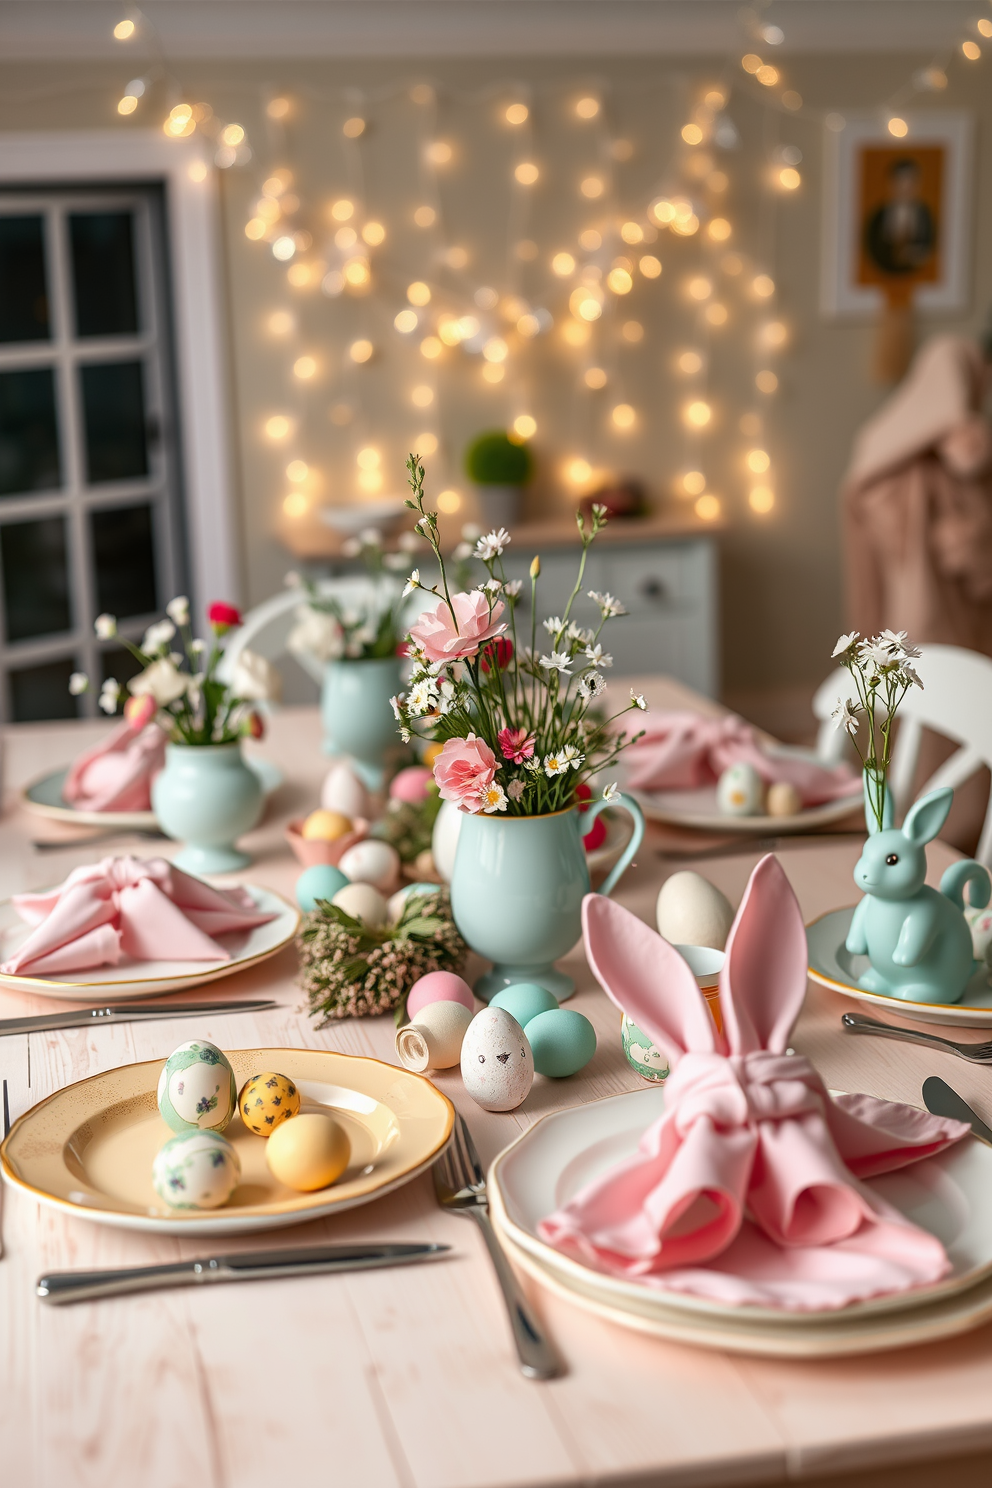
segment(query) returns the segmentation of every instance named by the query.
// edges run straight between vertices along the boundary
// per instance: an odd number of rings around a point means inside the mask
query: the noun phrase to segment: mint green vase
[[[394,656],[378,659],[337,659],[326,664],[321,697],[321,714],[324,733],[323,748],[326,755],[347,755],[366,785],[373,790],[382,788],[386,765],[401,754],[396,722],[390,699],[401,691],[400,671],[402,663],[400,658]]]
[[[573,948],[581,935],[581,904],[591,886],[582,838],[607,802],[598,800],[581,819],[576,806],[541,817],[511,817],[465,814],[461,824],[450,889],[453,917],[461,935],[472,950],[495,963],[475,984],[476,994],[486,1002],[504,987],[521,982],[537,982],[563,1001],[574,991],[574,981],[552,964]],[[634,819],[634,835],[598,892],[609,894],[638,851],[644,834],[644,820],[637,802],[620,795],[614,804],[622,805]]]
[[[262,814],[263,791],[259,776],[244,763],[240,743],[203,745],[167,744],[165,767],[152,782],[152,804],[161,828],[169,836],[185,844],[174,860],[177,866],[196,875],[236,871],[250,864],[250,856],[235,848],[235,840],[257,824]]]

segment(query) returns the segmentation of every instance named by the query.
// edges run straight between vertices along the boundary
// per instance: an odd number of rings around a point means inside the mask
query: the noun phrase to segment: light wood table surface
[[[923,1483],[973,1488],[992,1480],[992,1327],[943,1344],[860,1359],[810,1363],[753,1359],[665,1344],[593,1318],[535,1288],[530,1292],[568,1368],[564,1378],[528,1383],[516,1367],[500,1296],[474,1226],[438,1211],[428,1176],[367,1207],[279,1234],[279,1245],[374,1239],[435,1240],[454,1246],[450,1259],[417,1268],[156,1293],[49,1310],[33,1294],[42,1270],[144,1264],[204,1253],[204,1247],[172,1237],[148,1237],[62,1216],[7,1188],[0,1267],[0,1483],[15,1488],[316,1488],[566,1488],[832,1481],[904,1488]],[[268,1013],[0,1038],[0,1074],[8,1079],[13,1117],[64,1084],[129,1061],[162,1057],[195,1033],[226,1047],[302,1045],[394,1060],[392,1017],[340,1022],[317,1032],[301,1006],[294,951],[288,949],[266,965],[232,977],[208,996],[274,996],[280,1005]],[[919,1103],[922,1078],[939,1072],[992,1120],[992,1073],[935,1052],[839,1032],[846,1000],[813,985],[792,1042],[815,1060],[829,1085]],[[524,1107],[510,1114],[485,1114],[465,1097],[457,1070],[436,1080],[466,1116],[485,1161],[545,1112],[642,1086],[622,1058],[616,1011],[593,982],[580,947],[567,958],[579,986],[571,1005],[593,1019],[601,1042],[594,1060],[579,1076],[558,1083],[538,1077]],[[285,768],[288,781],[247,843],[255,858],[246,879],[289,893],[297,871],[281,836],[287,818],[313,806],[324,770],[315,709],[278,714],[262,751]],[[40,853],[28,844],[45,829],[14,807],[0,820],[0,892],[60,882],[71,867],[110,851],[156,855],[158,844],[118,842]],[[858,838],[783,839],[777,850],[808,918],[851,901]],[[90,724],[10,727],[4,738],[6,792],[62,763],[103,729]],[[681,863],[664,856],[664,838],[651,834],[616,897],[650,923],[659,885]],[[697,866],[736,902],[761,850],[744,842]],[[0,991],[0,1017],[55,1010],[53,1001]],[[689,701],[683,689],[654,683],[650,701],[677,706]],[[935,879],[954,855],[938,843],[930,852]],[[224,1249],[256,1248],[268,1239],[257,1235],[224,1241]]]

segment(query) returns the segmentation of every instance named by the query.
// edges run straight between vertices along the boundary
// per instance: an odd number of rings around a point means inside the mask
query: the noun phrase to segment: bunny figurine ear
[[[947,786],[930,792],[914,803],[907,813],[902,828],[903,835],[918,845],[924,845],[935,838],[947,819],[953,799],[953,790]]]
[[[790,1032],[802,1005],[807,982],[807,944],[803,919],[796,897],[781,865],[773,855],[765,855],[754,869],[728,938],[726,960],[721,976],[720,1001],[730,1052],[740,1055],[766,1049],[776,1053],[784,1053]]]
[[[668,1054],[674,1064],[685,1051],[715,1052],[718,1038],[709,1010],[687,963],[669,943],[628,910],[599,894],[589,894],[583,899],[582,913],[585,947],[589,963],[602,988],[621,1011]]]

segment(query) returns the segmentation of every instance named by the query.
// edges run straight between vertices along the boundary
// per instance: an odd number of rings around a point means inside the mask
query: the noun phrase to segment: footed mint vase
[[[400,671],[402,662],[398,656],[377,659],[337,659],[326,664],[321,696],[321,715],[324,733],[323,748],[327,755],[347,755],[365,784],[371,790],[382,789],[387,763],[402,753],[390,699],[401,691]]]
[[[581,935],[581,902],[591,889],[582,836],[608,803],[602,799],[593,803],[581,820],[576,806],[539,817],[509,817],[465,813],[461,824],[450,887],[452,911],[457,928],[471,949],[495,963],[475,984],[476,993],[485,1003],[506,986],[521,982],[537,982],[563,1001],[574,992],[574,981],[552,963],[572,949]],[[644,835],[644,820],[637,802],[620,795],[615,803],[623,806],[635,820],[633,836],[598,892],[609,894],[637,853]]]
[[[233,845],[238,837],[255,826],[262,814],[263,791],[259,776],[244,763],[239,742],[205,745],[167,744],[166,765],[152,783],[152,804],[163,832],[185,844],[174,860],[177,866],[196,875],[230,872],[246,867],[252,859]]]

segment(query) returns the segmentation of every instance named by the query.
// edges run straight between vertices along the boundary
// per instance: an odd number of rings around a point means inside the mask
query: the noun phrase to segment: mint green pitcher
[[[507,817],[465,813],[461,825],[450,888],[453,916],[458,929],[469,947],[495,964],[474,984],[477,995],[486,1003],[503,987],[520,982],[537,982],[563,1001],[574,992],[574,981],[552,964],[572,949],[581,935],[581,903],[591,886],[582,837],[608,803],[600,798],[581,817],[576,806],[538,817]],[[609,895],[641,846],[645,825],[640,808],[632,798],[621,795],[614,800],[634,817],[634,834],[598,892]]]

